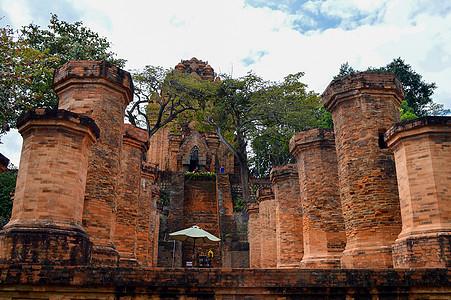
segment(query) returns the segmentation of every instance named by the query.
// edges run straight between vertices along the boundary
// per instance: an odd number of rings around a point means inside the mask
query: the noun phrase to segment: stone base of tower
[[[119,262],[120,256],[117,250],[112,247],[107,247],[95,246],[94,244],[93,248],[91,261],[91,265],[96,266],[119,266]]]
[[[451,232],[436,232],[434,233],[411,235],[397,239],[393,247],[393,264],[395,268],[451,268]]]
[[[51,227],[30,227],[12,226],[8,228],[0,231],[0,263],[15,264],[13,263],[28,264],[57,265],[62,266],[73,265],[85,266],[90,264],[92,244],[83,229],[73,228],[69,229],[65,228]]]
[[[393,268],[392,251],[391,246],[381,245],[383,246],[374,246],[362,247],[350,249],[346,249],[343,253],[341,257],[341,267],[346,269],[371,268]]]
[[[327,269],[340,268],[341,264],[340,260],[342,255],[341,254],[343,253],[338,253],[335,255],[322,255],[304,256],[303,260],[301,262],[300,267],[304,269]]]

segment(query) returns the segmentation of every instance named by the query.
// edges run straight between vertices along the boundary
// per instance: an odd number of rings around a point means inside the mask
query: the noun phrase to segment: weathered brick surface
[[[392,267],[391,247],[401,229],[399,203],[393,154],[383,143],[383,133],[391,126],[400,120],[398,108],[403,98],[403,93],[400,83],[393,74],[364,72],[346,76],[333,80],[322,95],[324,107],[332,113],[334,124],[340,187],[340,195],[347,236],[347,244],[341,260],[342,267],[351,268]]]
[[[138,264],[137,257],[137,237],[139,206],[139,191],[141,183],[141,173],[142,159],[148,149],[148,138],[147,131],[136,127],[130,124],[125,124],[121,157],[121,169],[118,177],[117,190],[116,222],[115,241],[116,248],[119,253],[121,265],[129,265]]]
[[[194,225],[196,225],[221,239],[220,231],[218,208],[218,204],[216,192],[216,181],[185,179],[183,217],[183,228],[188,228]],[[195,251],[205,256],[210,249],[214,252],[213,266],[217,267],[221,266],[221,258],[220,243],[196,243],[195,247]],[[193,243],[187,242],[182,242],[183,254],[183,265],[187,261],[192,261],[193,251]]]
[[[116,198],[116,186],[120,168],[120,159],[122,146],[124,113],[127,105],[132,99],[133,91],[133,85],[130,74],[105,62],[93,61],[70,61],[55,71],[54,76],[53,86],[59,98],[59,107],[67,110],[86,115],[92,118],[100,128],[100,137],[91,149],[90,154],[84,208],[83,225],[94,244],[92,259],[92,264],[102,264],[117,265],[119,257],[114,245]]]
[[[389,129],[385,134],[387,143],[394,153],[395,158],[401,207],[402,225],[402,230],[393,247],[393,257],[394,267],[401,268],[451,268],[451,150],[451,117],[424,117],[417,119],[397,124]]]
[[[273,191],[271,187],[262,187],[257,191],[257,195],[259,203],[259,214],[261,238],[260,242],[261,246],[261,268],[277,268],[277,251],[276,228],[276,205]]]
[[[137,226],[137,243],[136,256],[139,264],[145,266],[156,266],[157,264],[156,252],[158,252],[158,238],[159,218],[157,210],[157,201],[159,197],[159,187],[154,183],[157,176],[157,168],[155,164],[144,162],[142,162],[141,179],[141,184],[139,192],[138,203]]]
[[[221,244],[222,267],[227,268],[231,268],[233,261],[231,253],[232,249],[232,243],[226,243],[224,242],[226,235],[232,235],[232,241],[236,240],[238,239],[234,213],[229,175],[227,174],[216,174],[216,191],[218,207],[219,228],[220,236],[222,237],[223,241]],[[243,251],[247,253],[249,251]],[[237,255],[239,253],[234,253]]]
[[[259,203],[247,203],[247,212],[249,216],[248,229],[249,254],[249,268],[261,268],[261,229],[259,215]]]
[[[299,176],[299,181],[303,213],[304,256],[300,266],[304,268],[335,268],[340,267],[340,259],[346,244],[346,239],[340,199],[339,195],[337,161],[333,129],[314,129],[295,134],[290,141],[290,150],[297,161]]]
[[[0,174],[6,170],[8,166],[9,162],[9,159],[2,154],[0,152]]]
[[[0,266],[0,297],[5,300],[20,299],[124,299],[274,299],[416,299],[451,299],[451,289],[449,281],[451,274],[450,269],[396,270],[392,269],[336,270],[263,269],[191,269],[76,267]]]
[[[98,137],[100,131],[92,119],[63,110],[50,110],[38,109],[29,111],[19,119],[18,128],[23,138],[23,143],[20,166],[16,186],[16,191],[11,220],[0,233],[0,260],[6,262],[61,264],[87,264],[89,259],[91,243],[82,227],[82,217],[89,150]]]
[[[290,267],[299,267],[301,261],[304,255],[302,216],[302,209],[297,168],[295,164],[291,164],[284,166],[271,169],[270,177],[273,184],[273,188],[276,206],[276,232],[277,254],[277,268]]]

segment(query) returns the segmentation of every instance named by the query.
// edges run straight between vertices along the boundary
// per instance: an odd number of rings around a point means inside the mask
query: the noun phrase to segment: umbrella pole
[[[195,266],[197,263],[195,252],[196,237],[195,239],[194,237],[193,246],[193,254],[194,260],[196,260],[194,263]]]

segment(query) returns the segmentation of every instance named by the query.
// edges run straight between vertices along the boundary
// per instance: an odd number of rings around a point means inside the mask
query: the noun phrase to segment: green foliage
[[[108,41],[84,26],[80,21],[72,24],[59,20],[57,16],[52,14],[48,30],[33,24],[23,27],[22,30],[14,30],[8,27],[0,29],[0,73],[2,79],[0,83],[0,135],[8,131],[11,127],[15,127],[16,120],[20,114],[31,108],[49,108],[57,105],[58,100],[52,88],[53,73],[56,68],[69,60],[106,60],[119,67],[124,67],[125,61],[114,57],[115,55],[109,49],[111,45]]]
[[[422,76],[413,70],[409,64],[406,64],[404,60],[400,58],[396,58],[386,66],[378,68],[370,67],[365,71],[372,72],[387,72],[395,74],[402,84],[405,94],[405,98],[402,106],[400,110],[401,116],[401,120],[406,120],[427,115],[445,115],[451,112],[449,109],[445,109],[443,104],[433,103],[432,96],[436,87],[435,83],[427,83],[423,81]],[[333,78],[336,78],[357,72],[359,71],[354,70],[347,62],[341,65],[338,75]]]
[[[200,171],[202,172],[185,172],[185,180],[190,180],[209,181],[216,180],[216,174],[212,172],[204,171]]]
[[[234,194],[232,198],[233,206],[233,211],[236,212],[243,212],[241,211],[245,208],[245,204],[243,198],[235,195]]]
[[[167,193],[163,191],[160,191],[160,199],[159,197],[158,202],[162,204],[164,206],[169,206],[170,204],[170,195]]]
[[[10,168],[0,174],[0,230],[8,221],[11,216],[12,206],[13,202],[12,201],[11,194],[14,192],[17,178],[17,174],[18,172],[17,168]]]
[[[320,118],[320,98],[318,94],[307,90],[307,86],[300,81],[304,73],[290,74],[285,78],[283,82],[270,83],[266,88],[262,98],[267,99],[269,105],[263,108],[263,113],[265,117],[254,122],[254,127],[250,134],[252,151],[254,155],[249,159],[251,172],[259,176],[269,176],[270,170],[274,167],[296,162],[289,150],[289,142],[292,136],[297,132],[317,127],[319,126]]]
[[[333,119],[331,113],[324,109],[326,108],[322,107],[320,110],[321,116],[319,128],[334,128]]]

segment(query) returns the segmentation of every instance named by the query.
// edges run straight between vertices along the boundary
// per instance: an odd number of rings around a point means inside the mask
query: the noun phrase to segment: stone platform
[[[23,265],[0,265],[0,299],[208,299],[451,299],[450,269],[419,269],[415,270],[373,269],[312,269],[308,270],[290,269],[189,269],[110,267],[78,267]]]

